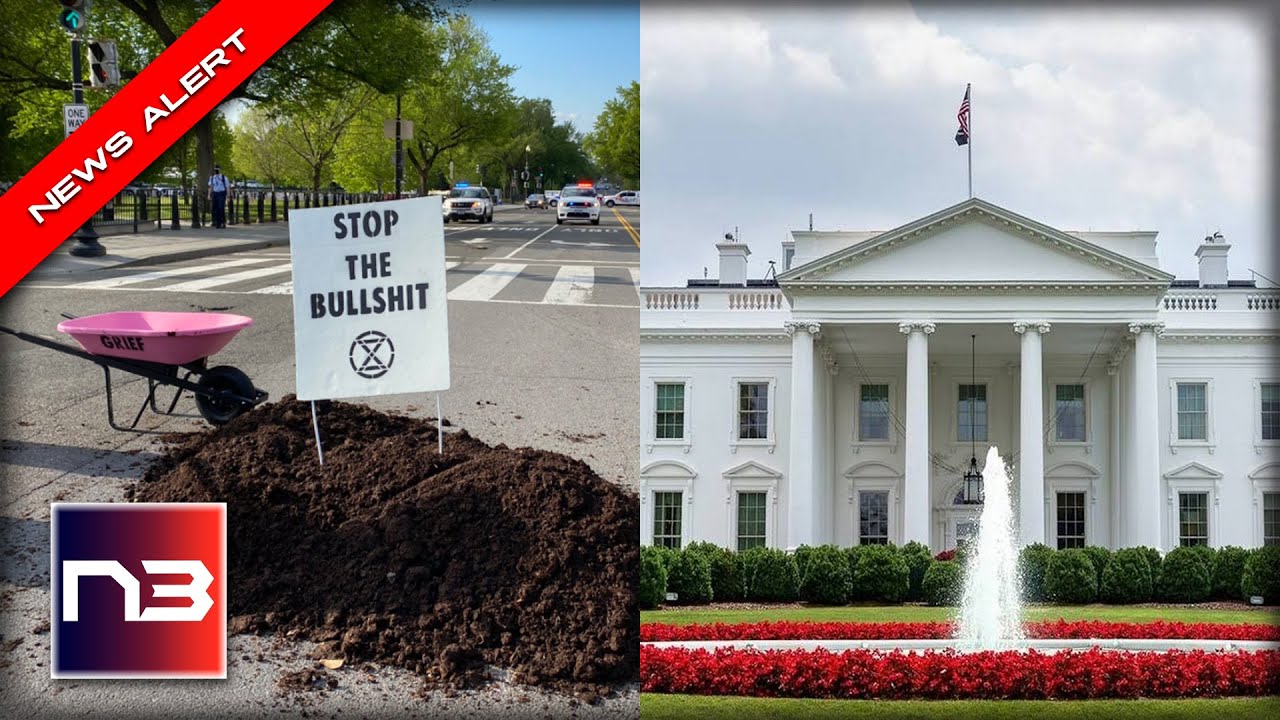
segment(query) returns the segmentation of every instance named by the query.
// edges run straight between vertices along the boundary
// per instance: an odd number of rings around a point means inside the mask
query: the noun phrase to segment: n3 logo
[[[153,584],[153,596],[159,598],[186,598],[192,601],[189,607],[170,606],[141,608],[141,583],[117,561],[85,560],[67,560],[62,562],[63,604],[62,621],[67,622],[79,621],[79,578],[89,576],[109,576],[124,590],[124,620],[128,622],[200,622],[214,605],[214,600],[207,592],[214,579],[203,563],[197,560],[142,560],[142,564],[148,575],[189,575],[193,580],[186,585]]]
[[[226,505],[222,503],[54,503],[51,514],[51,677],[85,679],[226,679],[227,658],[227,584]]]

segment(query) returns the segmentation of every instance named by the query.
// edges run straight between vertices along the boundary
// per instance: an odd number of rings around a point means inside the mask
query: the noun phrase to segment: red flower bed
[[[954,624],[947,622],[884,623],[775,621],[769,622],[729,624],[725,623],[678,625],[647,623],[641,626],[641,642],[707,640],[829,640],[942,639],[954,637]],[[1106,639],[1124,638],[1244,640],[1280,641],[1280,626],[1265,624],[1186,623],[1160,621],[1145,623],[1058,620],[1026,623],[1024,627],[1030,639]]]
[[[1244,652],[1117,652],[1094,649],[1083,652],[1066,651],[1050,654],[1010,651],[962,654],[951,651],[915,653],[854,650],[837,653],[824,650],[761,651],[720,649],[713,652],[641,646],[641,692],[781,697],[914,699],[1074,699],[1097,698],[1256,696],[1280,693],[1280,651]]]

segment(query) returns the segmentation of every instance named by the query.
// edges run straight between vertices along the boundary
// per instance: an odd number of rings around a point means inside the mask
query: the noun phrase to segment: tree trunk
[[[314,192],[318,192],[320,188],[321,177],[322,173],[322,166],[318,164],[312,167],[312,188]]]
[[[208,189],[209,176],[211,176],[214,163],[213,111],[200,119],[195,125],[194,129],[196,136],[196,192],[205,195]]]

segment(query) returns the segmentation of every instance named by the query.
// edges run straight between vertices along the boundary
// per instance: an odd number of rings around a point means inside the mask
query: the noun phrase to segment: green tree
[[[408,89],[404,97],[404,115],[415,122],[414,139],[408,143],[407,155],[409,163],[418,176],[420,192],[425,193],[438,173],[437,163],[446,153],[499,136],[513,125],[514,100],[509,80],[516,68],[505,64],[489,46],[487,36],[467,17],[459,16],[434,29],[438,45],[442,48],[440,64],[418,83]]]
[[[284,139],[285,130],[282,119],[276,116],[265,105],[257,105],[243,112],[235,129],[232,146],[236,167],[247,176],[275,187],[292,184],[306,176],[305,172],[299,172],[299,166]]]
[[[640,175],[640,96],[639,83],[634,81],[630,85],[619,87],[617,97],[606,102],[605,107],[597,118],[593,129],[585,139],[586,150],[605,172],[622,180],[633,182],[637,188]]]
[[[395,173],[394,160],[394,141],[384,137],[384,121],[394,118],[395,102],[393,97],[381,96],[370,102],[351,122],[339,142],[332,166],[335,181],[353,192],[385,192],[394,188]]]
[[[312,191],[318,191],[325,180],[331,176],[332,169],[329,165],[334,158],[339,143],[349,124],[376,96],[371,90],[365,88],[347,93],[344,97],[311,103],[304,109],[299,109],[289,114],[277,115],[277,136],[281,147],[287,150],[293,160],[299,161],[306,171],[306,180]]]

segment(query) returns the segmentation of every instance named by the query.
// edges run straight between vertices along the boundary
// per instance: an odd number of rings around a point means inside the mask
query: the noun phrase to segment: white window
[[[1179,447],[1189,446],[1207,448],[1209,453],[1213,453],[1215,448],[1214,419],[1214,384],[1211,378],[1178,377],[1169,379],[1169,390],[1170,424],[1169,435],[1172,452],[1176,454]]]
[[[1177,440],[1208,440],[1208,432],[1207,383],[1198,383],[1183,382],[1176,384],[1177,422]]]
[[[884,490],[859,491],[859,519],[858,544],[887,544],[889,540],[889,520],[890,516],[889,501],[889,492]]]
[[[1056,521],[1057,549],[1076,548],[1082,548],[1086,546],[1086,514],[1087,510],[1086,493],[1078,491],[1056,493]]]
[[[986,384],[971,385],[967,384],[961,384],[958,389],[957,410],[957,442],[964,442],[976,441],[981,442],[987,442],[987,415],[988,401]]]
[[[1081,383],[1059,384],[1054,385],[1053,420],[1055,439],[1059,442],[1085,442],[1087,438],[1086,431],[1086,420],[1085,385]]]
[[[763,440],[769,438],[769,384],[764,382],[739,382],[738,387],[738,439],[743,440]]]
[[[1209,515],[1208,506],[1209,500],[1207,492],[1178,492],[1178,521],[1179,533],[1178,540],[1180,546],[1209,545]]]
[[[1259,384],[1260,404],[1260,436],[1263,441],[1275,441],[1280,440],[1280,383],[1274,382],[1264,382]]]
[[[1270,546],[1280,545],[1280,492],[1264,492],[1262,496],[1263,517],[1262,519],[1263,545]]]
[[[737,492],[737,516],[736,547],[739,552],[756,547],[764,547],[767,543],[767,521],[768,493],[763,491]]]
[[[678,549],[682,546],[683,512],[683,493],[676,491],[658,491],[653,493],[653,545]]]
[[[732,379],[732,397],[733,407],[730,440],[731,452],[735,453],[740,446],[764,446],[772,453],[776,443],[775,428],[776,382],[774,378],[762,377],[741,377]]]
[[[685,393],[686,387],[683,382],[657,382],[655,386],[655,429],[654,436],[656,440],[679,440],[684,438],[685,428]]]
[[[890,441],[891,437],[891,424],[890,385],[886,383],[859,384],[858,411],[858,442]]]

